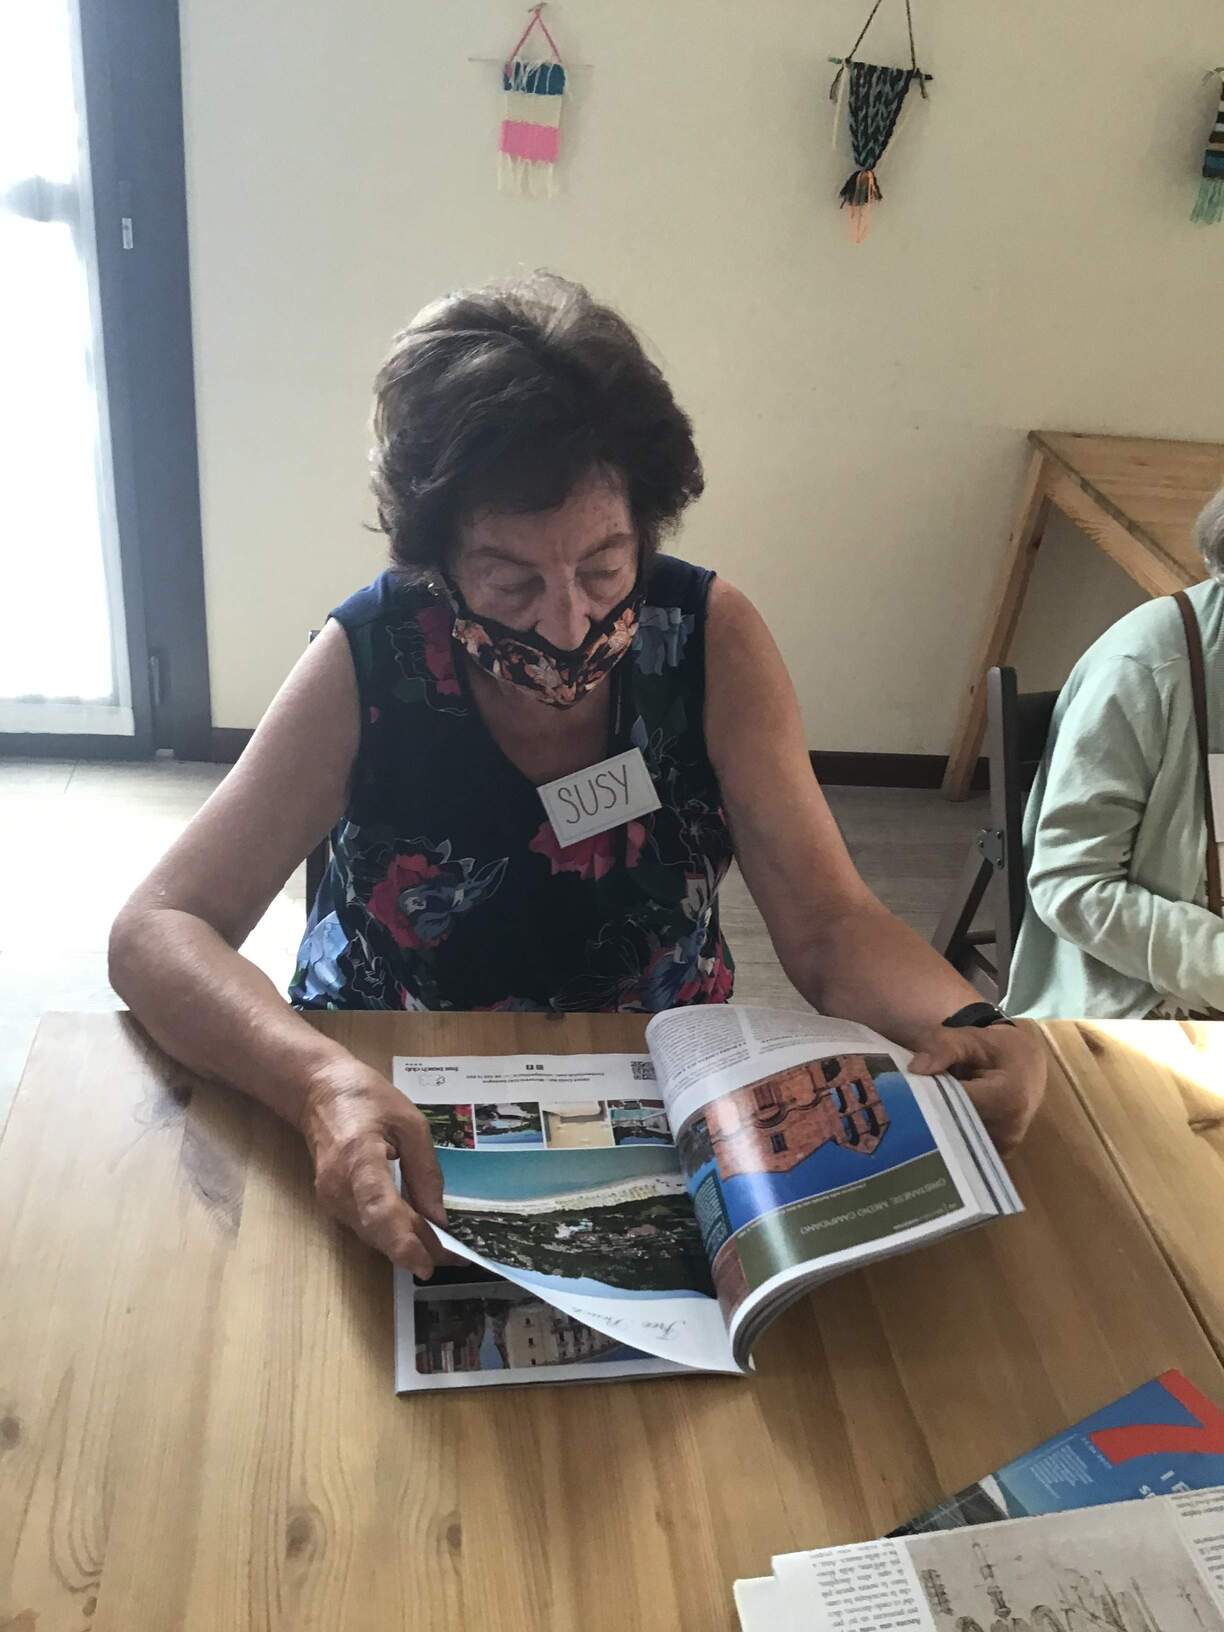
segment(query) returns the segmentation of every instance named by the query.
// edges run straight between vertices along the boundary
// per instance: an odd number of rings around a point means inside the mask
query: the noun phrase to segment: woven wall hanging
[[[498,188],[553,197],[555,191],[555,168],[559,152],[561,110],[566,84],[566,73],[557,45],[541,16],[542,5],[533,6],[529,23],[507,58],[503,70],[504,113],[499,140]],[[525,44],[538,27],[551,52],[551,59],[523,53]]]
[[[855,55],[883,2],[876,0],[850,53],[841,60],[828,95],[837,104],[834,126],[835,144],[843,106],[847,109],[850,143],[856,167],[841,189],[841,206],[848,208],[852,240],[860,243],[867,234],[871,206],[882,199],[876,171],[897,129],[908,92],[916,82],[924,100],[930,76],[918,70],[910,0],[905,3],[912,67],[903,69],[859,61]]]
[[[1213,127],[1209,136],[1202,171],[1202,178],[1191,220],[1201,224],[1217,224],[1224,219],[1224,69],[1217,69],[1212,72],[1221,78],[1221,96]]]

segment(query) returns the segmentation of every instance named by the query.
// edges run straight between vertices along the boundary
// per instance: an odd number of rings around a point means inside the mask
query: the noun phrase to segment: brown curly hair
[[[389,540],[393,563],[417,575],[446,562],[460,522],[481,508],[524,514],[557,508],[592,469],[618,474],[623,480],[645,564],[686,507],[703,491],[703,476],[689,421],[627,322],[579,285],[551,274],[538,273],[521,280],[453,294],[425,308],[398,336],[376,379],[371,466],[379,523]]]

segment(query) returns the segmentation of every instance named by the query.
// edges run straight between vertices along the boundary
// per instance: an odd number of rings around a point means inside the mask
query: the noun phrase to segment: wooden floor
[[[137,764],[0,759],[0,838],[8,868],[0,909],[0,1119],[5,1114],[39,1016],[47,1010],[105,1010],[121,1006],[107,983],[105,947],[110,924],[126,896],[222,779],[226,768],[168,760]],[[932,791],[832,788],[828,796],[860,870],[883,901],[926,936],[931,933],[982,814],[980,800],[952,806]],[[737,874],[724,889],[724,923],[737,962],[737,1000],[792,1005],[800,1002],[776,961],[763,923]],[[299,870],[274,902],[243,950],[281,986],[287,984],[304,919],[304,870]]]

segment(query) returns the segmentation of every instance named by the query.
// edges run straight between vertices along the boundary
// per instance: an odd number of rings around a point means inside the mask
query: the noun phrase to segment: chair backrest
[[[324,838],[311,850],[306,858],[306,913],[308,919],[331,857],[330,839]],[[310,629],[308,633],[307,645],[311,643],[319,633],[319,629]]]
[[[1000,992],[1006,991],[1012,954],[1022,920],[1027,897],[1022,828],[1025,801],[1042,762],[1058,692],[1019,693],[1015,669],[997,666],[988,672],[986,746],[989,767],[991,824],[978,838],[979,847],[994,869],[990,890],[993,909],[997,980]]]
[[[978,832],[931,940],[936,950],[985,994],[998,1002],[1007,987],[1013,950],[1025,909],[1027,896],[1022,834],[1024,804],[1042,762],[1057,692],[1019,694],[1014,669],[993,667],[987,674],[986,685],[990,822]],[[984,901],[990,907],[991,926],[976,930],[973,923]]]

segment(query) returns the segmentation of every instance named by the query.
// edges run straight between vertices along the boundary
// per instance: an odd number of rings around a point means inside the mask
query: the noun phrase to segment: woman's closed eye
[[[539,580],[533,578],[504,583],[494,582],[490,585],[491,590],[499,596],[517,603],[524,603],[540,593],[542,586]]]

